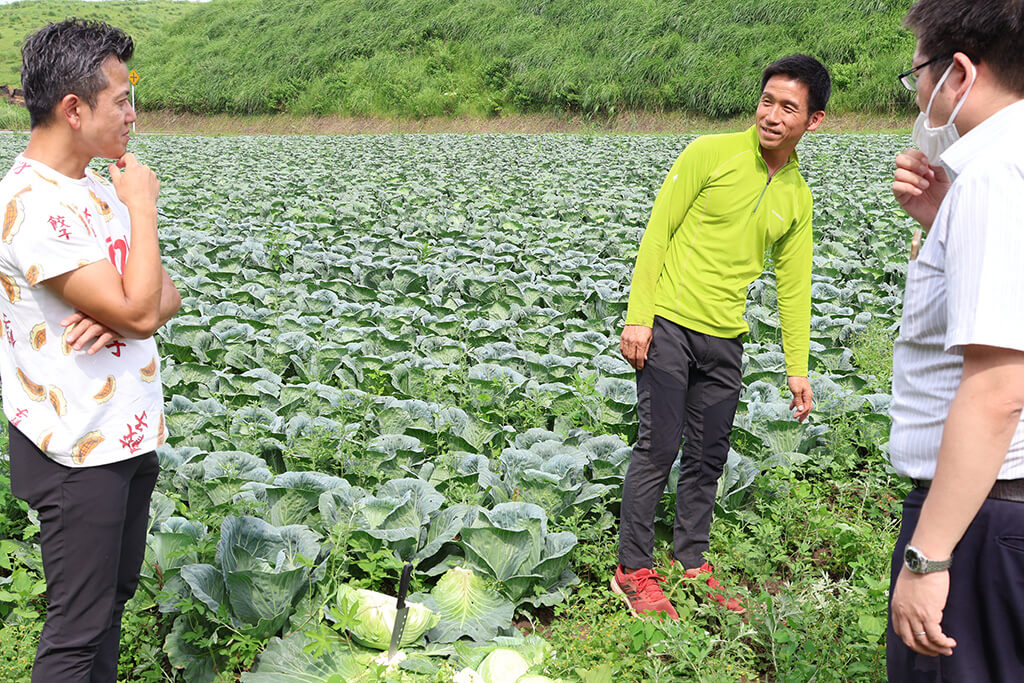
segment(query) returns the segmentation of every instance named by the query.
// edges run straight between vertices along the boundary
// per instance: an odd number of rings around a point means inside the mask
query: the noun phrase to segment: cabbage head
[[[455,674],[453,678],[453,683],[484,683],[482,678],[480,676],[474,669],[466,667]]]
[[[389,646],[397,612],[396,597],[365,589],[358,589],[345,585],[339,591],[338,602],[342,612],[347,613],[351,605],[356,605],[355,617],[349,629],[356,640],[364,646],[385,651]],[[437,624],[440,617],[424,605],[407,601],[409,610],[405,627],[399,646],[405,647],[413,644],[422,637],[425,632]]]
[[[529,670],[529,663],[518,651],[506,648],[498,648],[489,653],[477,669],[477,671],[486,683],[514,683]]]

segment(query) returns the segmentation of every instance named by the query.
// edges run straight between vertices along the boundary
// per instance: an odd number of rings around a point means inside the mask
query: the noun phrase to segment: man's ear
[[[950,73],[944,86],[953,88],[955,96],[958,100],[963,97],[966,90],[973,82],[972,73],[976,78],[977,71],[970,59],[967,55],[961,52],[955,52],[953,58],[955,67]]]
[[[806,128],[807,131],[815,131],[822,123],[825,117],[825,112],[820,110],[810,114]]]
[[[61,120],[66,121],[71,128],[75,130],[79,130],[81,126],[81,121],[80,114],[83,107],[84,103],[78,95],[72,94],[66,94],[57,105],[57,117]]]

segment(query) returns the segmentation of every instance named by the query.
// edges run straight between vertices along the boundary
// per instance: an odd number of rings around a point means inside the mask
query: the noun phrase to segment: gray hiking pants
[[[657,506],[665,489],[672,465],[679,455],[681,439],[685,435],[676,494],[673,556],[686,568],[696,568],[705,562],[703,555],[709,548],[709,534],[718,482],[728,456],[731,430],[742,386],[741,375],[742,337],[720,338],[693,331],[656,316],[653,326],[653,338],[644,368],[637,371],[639,433],[624,483],[620,517],[619,562],[625,568],[651,568],[653,564],[654,523]]]

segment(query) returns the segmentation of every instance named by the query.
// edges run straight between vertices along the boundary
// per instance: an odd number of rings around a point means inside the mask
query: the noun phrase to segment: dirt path
[[[277,135],[429,133],[592,133],[648,134],[667,133],[699,133],[735,131],[752,124],[752,116],[721,120],[715,120],[675,113],[628,112],[609,119],[587,119],[583,117],[548,114],[519,115],[497,118],[451,118],[441,117],[424,119],[331,117],[295,117],[287,115],[237,116],[180,114],[167,111],[139,112],[138,131],[148,133],[216,135]],[[912,117],[850,114],[828,115],[820,130],[829,133],[864,132],[909,133],[913,122]]]

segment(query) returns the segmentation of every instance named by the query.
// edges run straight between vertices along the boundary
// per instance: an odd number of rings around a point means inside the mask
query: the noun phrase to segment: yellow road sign
[[[138,83],[140,79],[139,75],[133,68],[129,74],[128,78],[131,84],[134,85]]]

